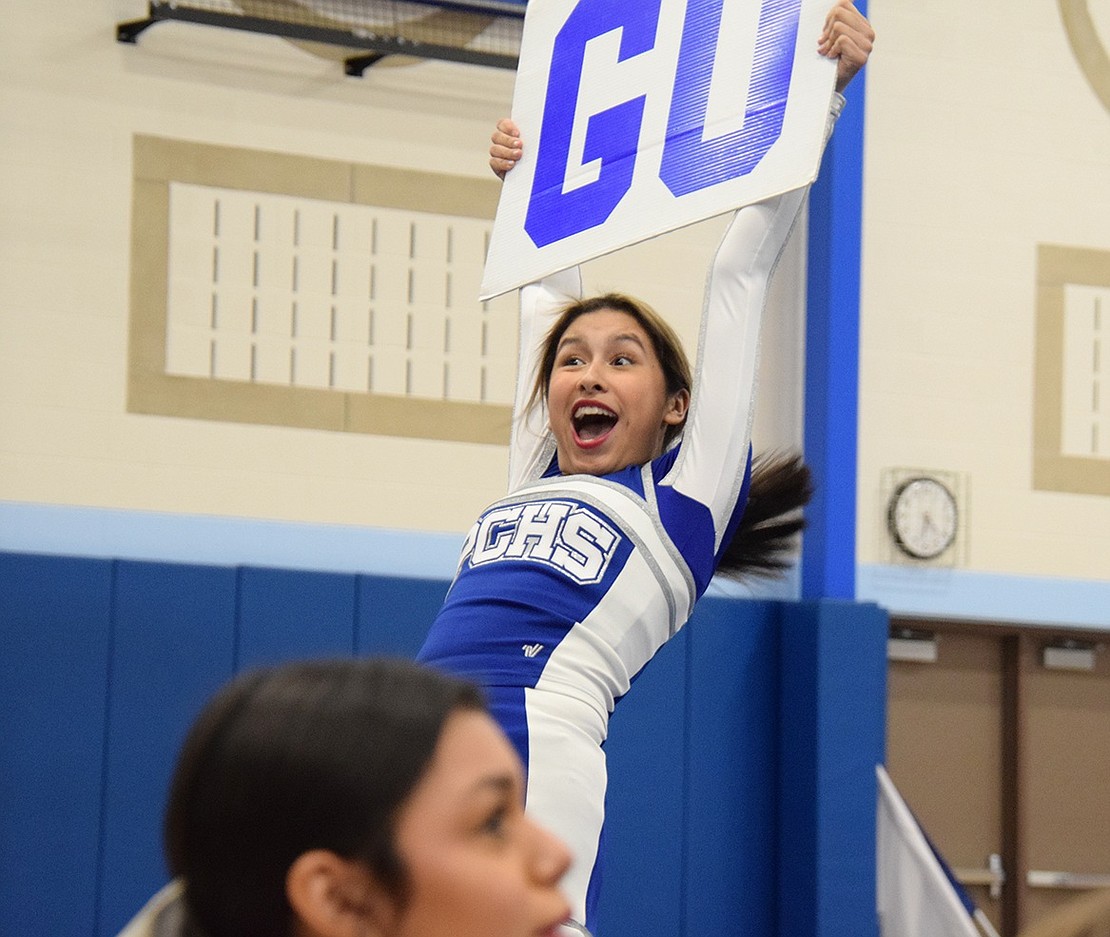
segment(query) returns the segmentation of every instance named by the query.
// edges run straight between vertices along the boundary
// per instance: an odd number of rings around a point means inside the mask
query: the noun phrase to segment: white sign
[[[481,292],[484,300],[599,255],[812,182],[817,173],[836,66],[816,51],[830,0],[532,0],[527,9],[512,110],[524,144],[523,157],[507,177],[498,207]]]

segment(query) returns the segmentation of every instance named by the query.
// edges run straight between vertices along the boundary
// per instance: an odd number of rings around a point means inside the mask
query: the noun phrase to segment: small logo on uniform
[[[545,645],[537,643],[534,644],[526,644],[522,646],[522,650],[527,658],[535,658]]]

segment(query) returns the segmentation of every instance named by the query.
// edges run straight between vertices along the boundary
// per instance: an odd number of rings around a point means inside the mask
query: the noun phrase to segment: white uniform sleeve
[[[560,312],[570,303],[582,297],[582,281],[579,268],[574,267],[525,286],[520,292],[520,327],[517,374],[510,445],[509,476],[509,491],[513,491],[523,483],[540,476],[550,463],[555,449],[554,439],[549,430],[546,407],[541,401],[529,408],[528,403],[541,355],[544,338]]]
[[[706,505],[712,513],[718,548],[742,485],[749,449],[754,407],[761,323],[771,278],[808,193],[808,186],[738,210],[725,233],[709,270],[700,330],[698,360],[694,377],[691,411],[685,427],[681,450],[666,480],[677,491]],[[843,105],[843,98],[835,94],[827,126],[826,140]]]

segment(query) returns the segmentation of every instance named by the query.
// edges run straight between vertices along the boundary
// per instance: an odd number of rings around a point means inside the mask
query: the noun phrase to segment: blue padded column
[[[114,618],[115,638],[110,689],[104,812],[102,907],[98,930],[101,937],[113,937],[165,879],[161,831],[168,781],[186,730],[207,698],[232,676],[235,643],[236,571],[232,568],[147,563],[118,561]]]
[[[878,937],[875,907],[876,765],[884,759],[887,615],[879,606],[835,601],[793,603],[783,607],[781,638],[782,655],[780,769],[779,934],[791,937]]]
[[[653,934],[683,936],[684,865],[686,852],[686,713],[689,627],[679,632],[644,669],[614,711],[605,748],[609,773],[603,875],[598,914],[598,932],[606,937],[643,937]]]
[[[820,173],[809,198],[808,233],[804,451],[817,480],[815,497],[808,509],[802,561],[802,598],[855,598],[855,552],[860,276],[864,94],[865,68],[847,89],[848,103],[827,148]],[[866,3],[858,2],[856,7],[866,15]]]
[[[690,645],[687,798],[685,932],[686,936],[743,933],[752,937],[775,933],[777,871],[774,862],[777,833],[778,608],[776,603],[739,600],[702,599],[688,628]]]
[[[357,575],[249,567],[239,569],[239,620],[236,670],[297,659],[352,656],[355,644]]]
[[[0,553],[0,632],[4,641],[0,664],[0,932],[14,934],[87,935],[93,933],[97,903],[97,887],[110,634],[111,563],[106,561]]]

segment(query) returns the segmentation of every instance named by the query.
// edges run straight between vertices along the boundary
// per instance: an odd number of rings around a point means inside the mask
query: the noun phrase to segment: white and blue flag
[[[879,793],[877,825],[877,905],[881,937],[984,937],[998,937],[997,932],[971,899],[926,835],[910,809],[900,795],[882,765],[877,767]]]

